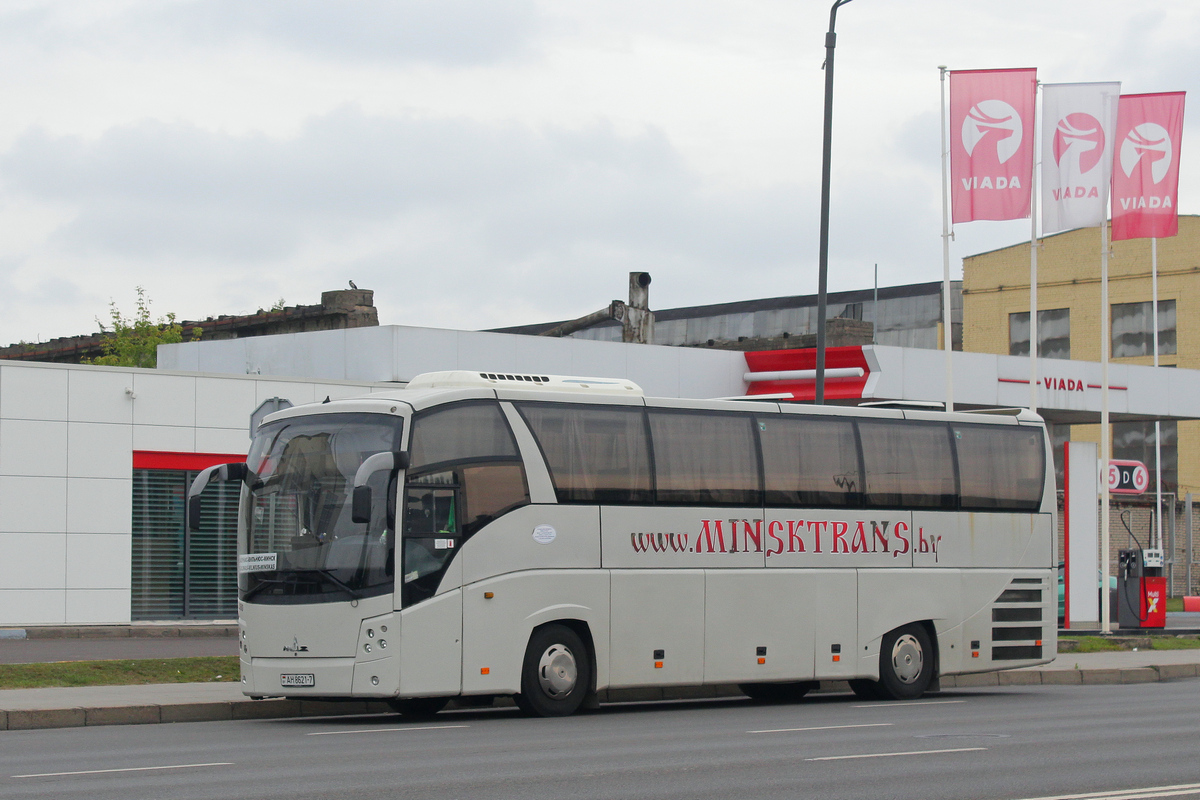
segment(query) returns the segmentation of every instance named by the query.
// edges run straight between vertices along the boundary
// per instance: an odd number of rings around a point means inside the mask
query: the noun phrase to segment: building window
[[[1038,358],[1070,359],[1070,308],[1038,310]],[[1030,316],[1028,312],[1009,314],[1010,342],[1010,355],[1029,356],[1030,326]]]
[[[237,618],[237,519],[240,484],[213,482],[204,490],[199,531],[186,530],[185,517],[187,491],[199,470],[161,468],[174,464],[190,466],[198,457],[192,454],[139,453],[134,453],[131,572],[131,618],[135,620],[186,618]],[[210,459],[198,458],[219,463],[245,457],[233,456]]]
[[[1150,474],[1150,487],[1149,491],[1153,491],[1155,484],[1155,422],[1121,422],[1112,424],[1113,434],[1113,459],[1139,461],[1145,464]],[[1162,487],[1164,492],[1176,491],[1178,484],[1178,440],[1177,423],[1173,421],[1163,421],[1159,423],[1161,433]]]
[[[1111,316],[1112,326],[1112,358],[1153,355],[1153,325],[1152,302],[1113,304]],[[1158,305],[1158,355],[1172,355],[1176,353],[1176,300],[1159,300]]]

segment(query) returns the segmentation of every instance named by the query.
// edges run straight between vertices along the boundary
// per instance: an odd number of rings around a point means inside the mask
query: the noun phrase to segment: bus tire
[[[446,697],[426,697],[424,698],[392,698],[386,701],[392,710],[406,717],[416,719],[428,719],[440,712],[448,703],[450,698]]]
[[[910,624],[894,630],[883,636],[880,654],[880,677],[879,686],[884,699],[907,700],[921,697],[930,685],[934,669],[934,652],[926,629],[921,624]]]
[[[549,624],[534,630],[528,643],[523,663],[521,679],[521,692],[513,698],[519,707],[526,715],[547,717],[567,716],[575,712],[583,702],[591,686],[591,665],[590,656],[584,643],[574,631],[562,624]]]
[[[739,690],[756,702],[778,704],[794,703],[799,701],[810,691],[816,688],[820,684],[815,681],[800,681],[802,682],[738,684]]]

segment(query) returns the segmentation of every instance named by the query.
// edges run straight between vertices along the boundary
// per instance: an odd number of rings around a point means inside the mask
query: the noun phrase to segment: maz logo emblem
[[[296,653],[308,651],[308,646],[299,644],[297,637],[294,637],[292,646],[284,646],[282,651]]]

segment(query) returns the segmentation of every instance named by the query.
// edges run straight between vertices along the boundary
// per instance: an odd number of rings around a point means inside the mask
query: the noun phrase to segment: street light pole
[[[825,71],[824,126],[822,173],[817,318],[817,352],[815,398],[816,405],[825,404],[826,333],[828,252],[831,154],[834,54],[836,43],[835,23],[838,8],[852,0],[836,0],[831,7],[829,27],[825,40],[826,58],[823,67]]]

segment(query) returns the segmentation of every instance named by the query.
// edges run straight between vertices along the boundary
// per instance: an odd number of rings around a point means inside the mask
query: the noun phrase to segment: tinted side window
[[[666,504],[732,505],[761,505],[759,462],[756,450],[752,417],[744,414],[678,411],[655,409],[648,411],[652,436],[658,502]]]
[[[533,404],[518,404],[519,410],[538,442],[547,463],[559,502],[615,504],[649,503],[653,497],[648,443],[643,410],[639,407]]]
[[[1026,511],[1035,511],[1040,507],[1045,477],[1045,449],[1042,428],[1021,426],[956,425],[952,427],[958,458],[961,489],[961,505],[963,509]]]
[[[762,444],[767,505],[786,506],[843,507],[861,503],[862,482],[853,420],[848,418],[802,417],[778,415],[757,416]]]
[[[415,418],[410,449],[411,467],[415,469],[433,464],[470,459],[519,459],[518,449],[498,403],[471,403],[450,406],[419,415]]]
[[[954,462],[948,426],[944,423],[897,420],[858,420],[858,426],[863,454],[867,505],[878,507],[917,508],[955,508],[957,504]]]

